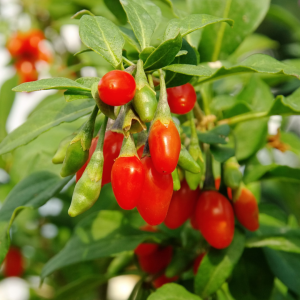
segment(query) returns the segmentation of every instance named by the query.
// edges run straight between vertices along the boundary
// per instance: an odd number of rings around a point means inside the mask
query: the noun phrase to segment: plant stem
[[[106,128],[108,120],[108,118],[109,117],[105,116],[101,127],[100,129],[98,142],[96,148],[95,152],[96,151],[100,151],[98,150],[102,151],[103,149],[104,140]]]
[[[194,107],[193,110],[195,116],[199,123],[201,123],[204,117],[204,114],[199,105],[198,102],[196,102]]]
[[[206,116],[210,115],[211,114],[209,106],[210,100],[210,89],[209,91],[210,86],[208,85],[203,85],[203,86],[200,91],[202,96],[203,104],[203,108]]]
[[[125,57],[123,55],[122,59],[130,66],[135,65],[135,64]]]
[[[148,73],[150,74],[147,74],[148,81],[150,86],[154,91],[155,87],[154,86],[152,74]]]
[[[218,125],[226,124],[231,125],[246,121],[255,119],[260,118],[266,117],[268,116],[268,112],[256,112],[254,113],[248,113],[235,116],[231,118],[226,119],[218,121]]]
[[[195,125],[194,118],[193,110],[191,110],[187,115],[189,122],[190,120],[191,135],[192,139],[196,138],[197,140],[197,134]]]
[[[226,26],[226,23],[224,22],[220,24],[220,28],[217,35],[216,43],[214,49],[214,51],[212,57],[212,62],[216,61],[218,60],[222,44],[222,41],[223,39]],[[232,0],[227,0],[223,16],[223,18],[227,18],[229,13]]]
[[[210,147],[209,144],[205,144],[206,168],[205,179],[203,188],[207,190],[210,190],[215,189],[215,185],[213,173],[213,168],[212,163],[213,163],[212,159],[212,155],[210,151]]]

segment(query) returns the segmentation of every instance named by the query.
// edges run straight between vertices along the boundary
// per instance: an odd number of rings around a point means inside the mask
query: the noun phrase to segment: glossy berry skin
[[[142,156],[144,149],[145,145],[143,145],[137,149],[137,153],[140,159],[142,158]]]
[[[17,277],[21,276],[24,270],[23,259],[22,255],[19,249],[18,248],[10,247],[10,248],[6,256],[3,271],[5,277],[13,277],[13,276]]]
[[[153,283],[153,285],[156,289],[164,285],[165,284],[177,281],[179,277],[177,276],[175,276],[170,278],[166,277],[164,274],[154,280]]]
[[[121,157],[117,158],[113,165],[111,175],[112,188],[117,201],[119,205],[122,209],[129,210],[135,208],[138,200],[139,200],[145,178],[145,171],[142,164],[139,159],[135,155],[130,157]]]
[[[169,88],[167,89],[168,101],[170,108],[171,112],[177,114],[185,114],[192,110],[196,102],[197,98],[196,93],[193,86],[189,83],[183,85],[175,87]]]
[[[179,134],[177,129],[173,121],[170,121],[167,127],[157,119],[151,127],[148,140],[150,151],[151,156],[155,167],[158,172],[167,174],[171,174],[175,169],[178,161],[181,148],[181,142]]]
[[[33,61],[28,59],[19,59],[15,64],[16,70],[20,77],[20,81],[21,83],[34,81],[38,79],[38,74]]]
[[[86,163],[82,166],[80,170],[76,172],[76,183],[78,182],[87,166],[96,148],[99,137],[94,137],[96,138],[93,138],[89,152],[89,157]]]
[[[173,182],[171,174],[162,174],[158,172],[155,168],[151,158],[152,157],[146,156],[141,159],[141,161],[145,170],[145,179],[142,191],[137,206],[138,211],[142,217],[148,224],[153,225],[157,225],[162,223],[166,217],[172,196],[173,192]]]
[[[241,193],[238,199],[233,203],[235,215],[239,221],[244,227],[250,231],[256,231],[259,227],[259,211],[257,203],[255,197],[248,189],[244,188],[242,188]]]
[[[193,271],[194,275],[196,275],[198,271],[198,269],[203,259],[206,254],[206,252],[204,252],[199,255],[197,257],[194,261],[193,266]]]
[[[179,227],[189,218],[190,218],[195,208],[196,202],[200,193],[199,188],[194,191],[190,189],[186,181],[185,180],[181,182],[181,187],[179,191],[174,191],[166,218],[164,223],[167,227],[171,229],[175,229]]]
[[[221,181],[221,178],[219,177],[215,179],[215,186],[217,190],[219,190]],[[231,201],[232,198],[232,192],[231,188],[227,187],[227,191],[228,197]]]
[[[228,247],[232,241],[234,234],[234,213],[231,205],[229,201],[221,194],[215,191],[205,191],[201,193],[199,198],[197,202],[196,211],[196,216],[199,230],[210,245],[215,248],[220,249]]]
[[[104,160],[103,173],[102,182],[102,186],[110,182],[111,182],[111,172],[115,159],[119,156],[124,136],[123,134],[118,133],[110,131],[107,131],[105,134],[103,150]]]
[[[125,104],[132,100],[134,96],[136,88],[136,84],[133,76],[128,73],[124,71],[117,70],[113,70],[105,74],[99,82],[98,87],[99,96],[102,101],[107,104],[113,106],[120,106]]]
[[[193,229],[198,230],[199,228],[198,229],[198,224],[196,214],[196,212],[194,211],[190,219],[190,222]],[[197,202],[196,205],[197,207]]]
[[[156,251],[151,253],[152,254],[142,256],[138,256],[138,261],[141,268],[144,271],[151,274],[156,274],[164,270],[168,265],[171,261],[172,257],[172,253],[173,251],[171,246],[166,246],[168,247],[160,248]]]

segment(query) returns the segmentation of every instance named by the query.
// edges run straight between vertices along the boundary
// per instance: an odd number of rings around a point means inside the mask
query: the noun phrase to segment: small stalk
[[[203,188],[207,190],[215,190],[215,185],[213,173],[212,160],[212,155],[210,151],[210,146],[207,144],[205,144],[206,163],[206,171],[205,176],[204,187]]]

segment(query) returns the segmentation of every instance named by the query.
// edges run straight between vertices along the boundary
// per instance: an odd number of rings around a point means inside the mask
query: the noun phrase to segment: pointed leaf
[[[173,19],[169,22],[164,35],[164,40],[167,40],[173,38],[177,35],[179,29],[182,36],[183,37],[192,32],[200,29],[205,27],[205,26],[222,22],[226,22],[231,26],[233,25],[234,21],[230,19],[224,18],[219,18],[214,16],[203,14],[193,14],[188,16],[181,20],[177,19]]]
[[[127,17],[136,37],[140,44],[142,50],[148,46],[150,46],[150,42],[151,38],[156,26],[154,21],[148,13],[143,7],[132,0],[120,0],[121,3],[126,13]]]
[[[93,110],[95,103],[94,99],[73,101],[74,102],[66,103],[63,98],[59,98],[44,106],[39,110],[32,114],[28,120],[23,124],[12,132],[1,142],[0,147],[0,155],[11,151],[20,146],[27,144],[34,139],[44,132],[64,122],[71,122],[76,120],[88,114]]]
[[[193,294],[188,291],[182,286],[178,284],[173,283],[164,284],[164,285],[158,289],[147,298],[147,300],[201,300],[201,298]]]
[[[56,77],[58,78],[53,78],[43,79],[35,81],[23,83],[13,88],[13,91],[18,92],[29,92],[43,90],[48,90],[53,89],[62,90],[66,89],[76,91],[90,91],[90,89],[70,79],[61,77]]]
[[[136,49],[137,52],[141,52],[141,48],[138,41],[135,36],[132,30],[125,27],[120,26],[119,28],[125,40],[126,41],[132,46]]]
[[[116,68],[118,68],[122,61],[122,49],[124,45],[125,41],[118,28],[114,23],[103,17],[98,16],[96,17],[85,15],[80,19],[79,34],[81,39],[84,44],[95,52],[99,54],[112,65]]]
[[[165,41],[156,48],[149,56],[146,61],[144,65],[144,69],[147,70],[153,70],[161,68],[169,64],[174,60],[182,45],[182,39],[180,33],[174,38]]]
[[[199,78],[199,82],[203,83],[208,81],[217,80],[226,76],[235,75],[242,73],[249,73],[274,74],[281,74],[293,76],[300,78],[300,71],[296,68],[290,65],[278,61],[272,57],[267,55],[261,54],[253,54],[241,62],[236,64],[232,66],[228,66],[227,62],[225,66],[222,62],[208,63],[204,63],[197,66],[183,65],[171,65],[164,67],[164,69],[183,74],[202,77],[203,78]]]

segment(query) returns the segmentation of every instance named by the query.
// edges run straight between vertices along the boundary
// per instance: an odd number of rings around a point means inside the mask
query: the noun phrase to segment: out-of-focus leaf
[[[110,11],[114,14],[116,18],[121,24],[125,25],[127,21],[127,18],[125,13],[119,0],[104,0],[105,5],[107,6]]]
[[[270,268],[275,276],[287,286],[291,290],[299,296],[300,296],[300,254],[284,252],[282,251],[277,251],[266,247],[263,249]]]
[[[233,131],[233,134],[235,138],[236,144],[236,156],[238,160],[243,160],[248,158],[261,148],[266,142],[267,132],[268,128],[267,126],[268,120],[264,119],[259,119],[261,120],[256,120],[248,121],[241,123],[237,124]]]
[[[74,102],[66,103],[63,98],[60,98],[44,106],[33,114],[31,116],[26,122],[12,132],[1,142],[0,147],[0,155],[8,152],[13,150],[18,147],[24,145],[28,143],[37,137],[42,133],[48,130],[53,127],[58,125],[64,122],[71,122],[80,118],[90,113],[95,105],[94,99],[73,101]]]
[[[16,185],[9,194],[0,210],[0,226],[1,230],[0,239],[0,262],[2,262],[5,257],[10,245],[10,237],[9,230],[17,214],[25,208],[38,208],[44,204],[61,190],[71,178],[70,176],[63,179],[56,175],[46,171],[33,173]]]
[[[211,248],[209,252],[206,254],[201,263],[195,278],[195,292],[203,298],[206,299],[210,295],[218,290],[222,286],[225,281],[231,274],[234,267],[238,261],[242,254],[244,249],[245,239],[244,235],[236,228],[234,238],[230,246],[224,249],[220,250],[215,249]]]
[[[252,167],[250,171],[245,174],[244,180],[247,184],[254,181],[270,179],[278,179],[292,181],[290,180],[299,181],[300,179],[300,169],[292,168],[288,166],[276,165],[277,164],[273,164],[269,165],[258,165],[254,167]]]
[[[154,233],[138,230],[130,226],[122,213],[118,211],[107,211],[103,210],[89,215],[78,224],[72,237],[64,248],[59,253],[46,263],[42,271],[41,277],[44,278],[49,275],[54,271],[69,265],[84,261],[87,261],[102,257],[111,256],[121,252],[133,250],[143,241],[147,239],[155,239],[156,241],[160,241],[163,235],[159,233]]]
[[[229,18],[235,21],[232,29],[224,23],[214,25],[206,27],[203,31],[199,49],[199,51],[203,61],[214,61],[220,59],[226,59],[229,54],[233,53],[243,40],[247,36],[253,32],[259,25],[264,18],[268,10],[270,1],[268,0],[258,1],[246,0],[242,1],[236,0],[227,0],[223,1],[215,0],[190,0],[190,11],[193,13],[202,13],[224,18]]]
[[[147,298],[147,300],[197,300],[201,300],[201,298],[187,291],[183,286],[173,283],[169,283],[164,285],[158,289]]]
[[[15,98],[15,94],[12,90],[12,88],[16,86],[18,82],[18,76],[13,76],[13,77],[4,82],[1,87],[0,92],[0,140],[1,142],[6,135],[7,134],[6,129],[6,122],[12,106]]]
[[[229,126],[225,124],[226,125],[221,125],[214,128],[213,129],[206,132],[198,132],[198,136],[199,140],[205,143],[212,144],[216,144],[220,143],[221,144],[225,144],[227,143],[225,139],[229,134],[230,132],[230,128]]]
[[[235,149],[226,146],[216,145],[212,144],[214,145],[211,145],[210,149],[213,156],[216,160],[222,163],[223,162],[224,162],[235,155]]]
[[[229,289],[232,295],[235,299],[252,300],[264,300],[269,299],[271,294],[274,282],[274,276],[270,270],[267,262],[264,256],[264,253],[259,249],[246,249],[238,263],[235,267],[233,271],[231,279],[229,283]]]

